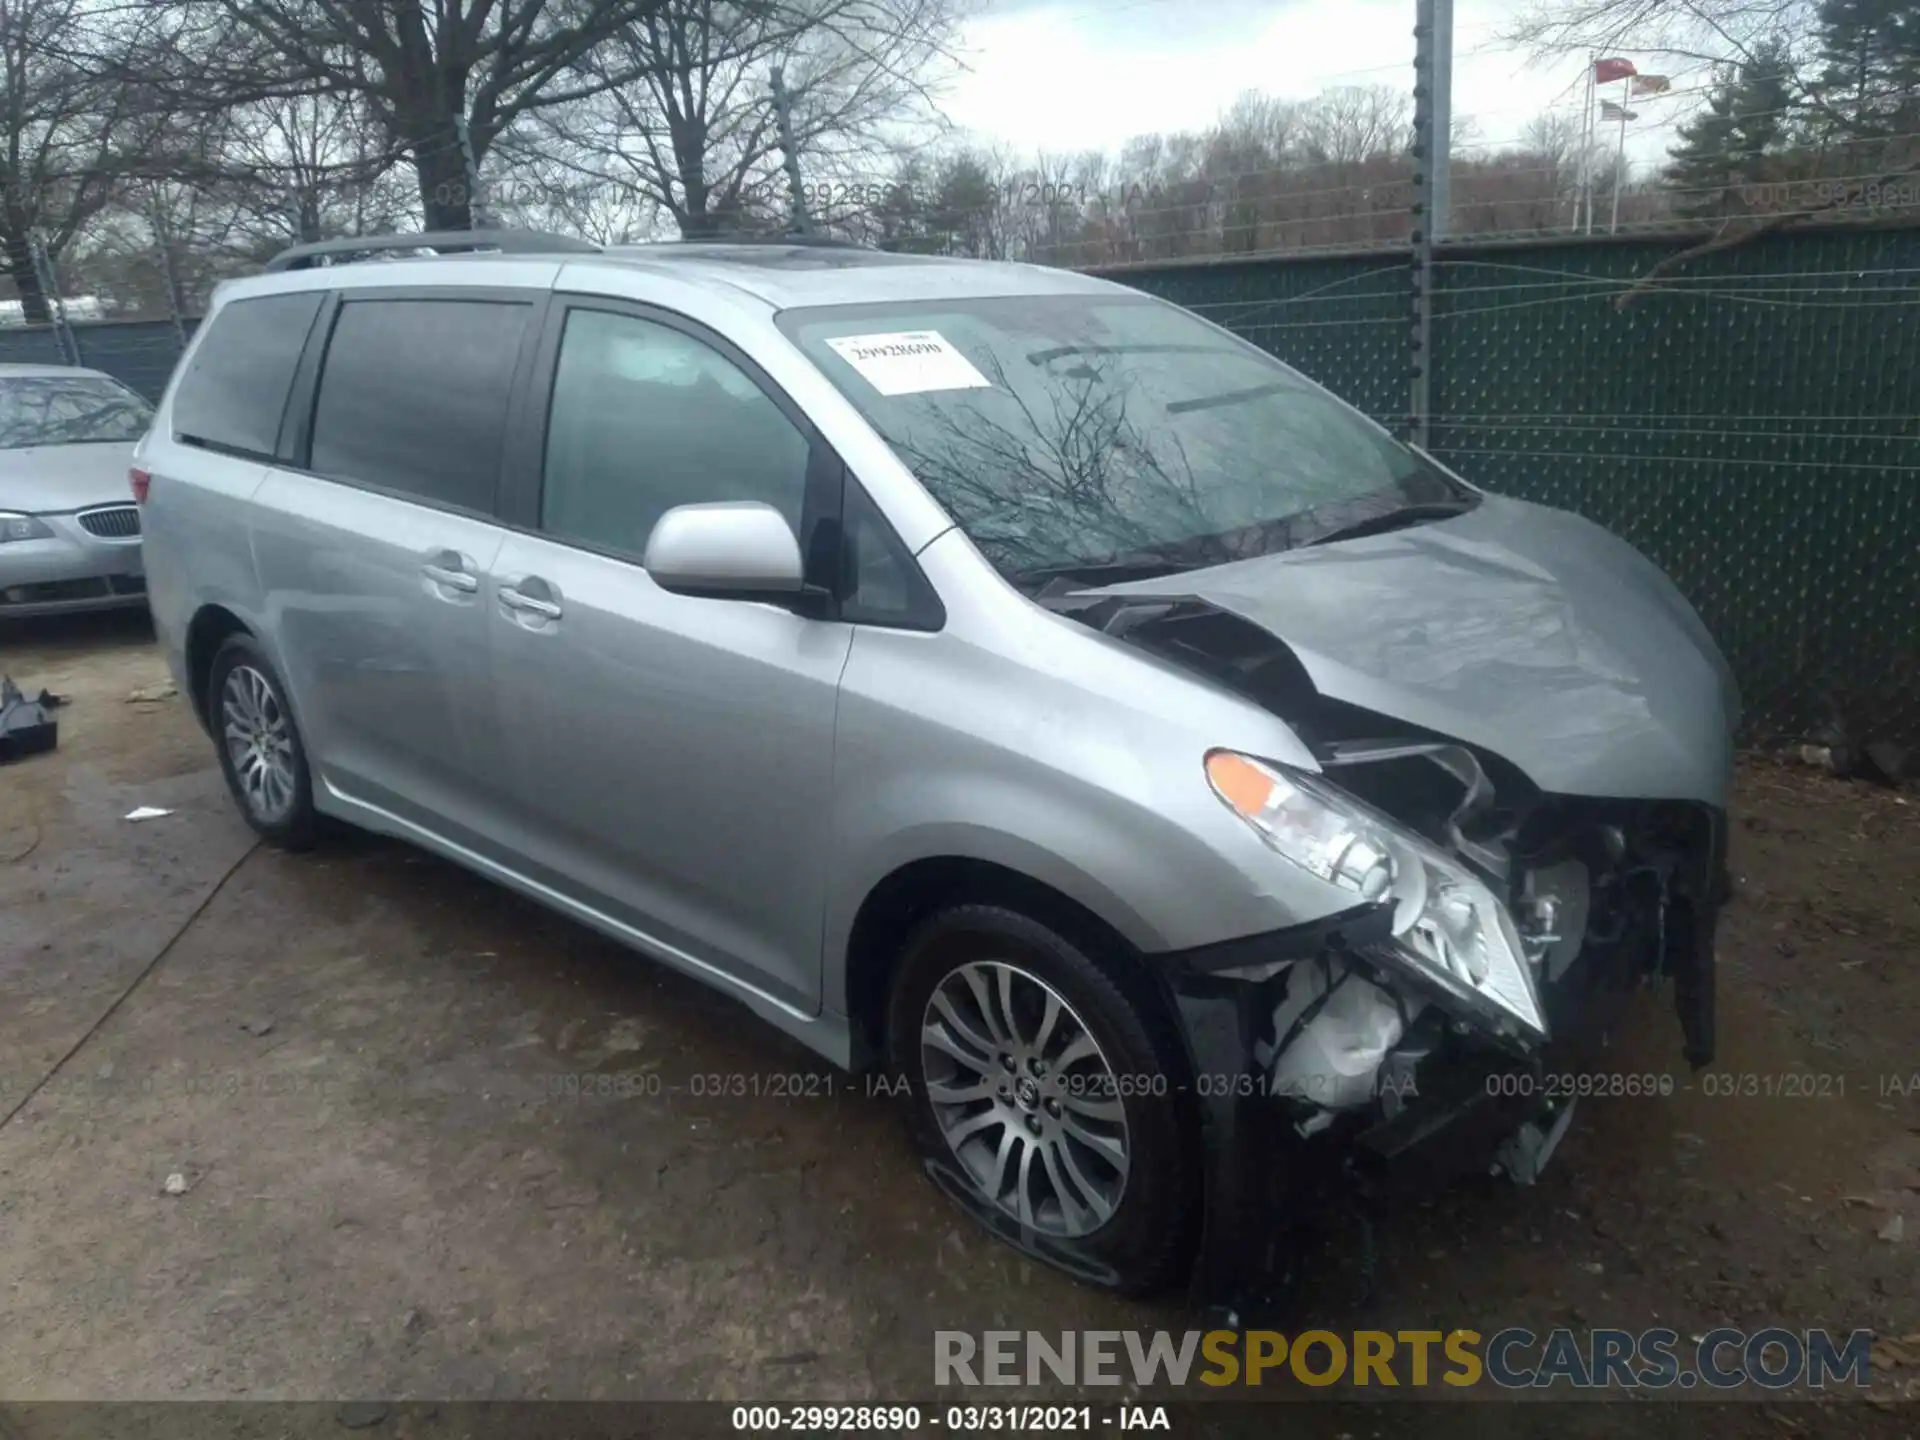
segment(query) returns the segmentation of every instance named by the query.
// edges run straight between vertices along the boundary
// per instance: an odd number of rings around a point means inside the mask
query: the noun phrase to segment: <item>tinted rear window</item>
[[[512,378],[530,307],[521,303],[450,299],[348,301],[341,307],[327,351],[314,415],[311,468],[317,472],[484,513],[493,511]]]
[[[272,458],[293,377],[312,322],[325,296],[321,291],[312,291],[234,300],[220,309],[201,341],[174,397],[172,424],[177,439],[243,455]]]

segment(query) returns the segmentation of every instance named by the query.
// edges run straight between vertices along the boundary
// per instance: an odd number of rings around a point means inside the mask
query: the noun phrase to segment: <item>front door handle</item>
[[[432,564],[423,565],[423,575],[434,583],[468,594],[477,592],[479,583],[477,577],[469,573]]]
[[[497,591],[501,604],[507,608],[547,620],[558,619],[563,613],[561,605],[552,600],[526,593],[513,584],[502,584]]]
[[[463,594],[476,594],[479,588],[479,579],[472,571],[473,563],[468,557],[453,549],[443,549],[430,552],[425,556],[421,574],[430,585]]]

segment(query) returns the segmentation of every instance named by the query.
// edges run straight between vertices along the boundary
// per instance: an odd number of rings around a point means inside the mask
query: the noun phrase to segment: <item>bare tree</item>
[[[1356,166],[1377,157],[1404,152],[1411,135],[1411,101],[1406,91],[1385,85],[1339,87],[1323,93],[1302,116],[1302,151],[1309,162],[1337,166]]]
[[[586,62],[590,71],[608,82],[590,102],[547,114],[538,128],[539,149],[579,156],[574,167],[669,214],[687,238],[771,223],[790,208],[768,78],[772,65],[783,68],[795,143],[802,155],[810,210],[829,223],[846,221],[879,196],[875,164],[939,128],[934,95],[948,71],[955,20],[953,0],[664,0],[654,10],[624,26]],[[617,73],[636,77],[631,85],[612,82]]]
[[[410,208],[410,197],[391,181],[401,155],[384,143],[357,98],[314,93],[267,99],[229,113],[219,132],[219,146],[208,158],[211,186],[232,206],[234,237],[243,248],[254,251],[389,228]]]
[[[77,235],[111,203],[117,183],[156,152],[168,135],[165,119],[140,88],[119,83],[92,58],[109,54],[130,68],[145,63],[137,58],[151,37],[138,14],[91,6],[84,0],[0,0],[0,253],[29,323],[45,323],[52,317],[33,250],[37,243],[52,267]]]
[[[391,151],[407,155],[414,169],[422,212],[429,228],[468,228],[474,215],[469,175],[514,123],[553,107],[587,98],[632,79],[631,71],[588,65],[588,57],[626,25],[657,10],[664,0],[393,0],[190,0],[174,10],[190,12],[197,69],[174,74],[171,91],[182,102],[227,105],[318,93],[351,100],[380,128]]]
[[[1517,144],[1494,153],[1453,159],[1453,231],[1456,235],[1548,232],[1573,226],[1582,175],[1582,149],[1587,140],[1576,117],[1548,111],[1526,123]],[[1587,158],[1588,174],[1610,173],[1611,166],[1597,146]]]

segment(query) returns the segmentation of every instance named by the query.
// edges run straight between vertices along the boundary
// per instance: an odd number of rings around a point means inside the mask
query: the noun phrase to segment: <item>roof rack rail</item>
[[[678,240],[658,243],[707,244],[784,245],[807,247],[870,250],[875,247],[857,241],[795,231],[779,232],[755,232],[739,231],[700,236],[682,237]]]
[[[279,253],[264,266],[267,274],[313,267],[333,257],[425,249],[441,252],[485,250],[526,254],[551,253],[601,253],[601,246],[577,238],[533,231],[490,229],[348,237],[293,246]]]

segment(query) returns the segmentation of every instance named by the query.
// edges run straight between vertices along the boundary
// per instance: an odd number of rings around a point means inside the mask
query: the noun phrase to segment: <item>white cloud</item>
[[[1135,133],[1203,129],[1245,89],[1302,99],[1336,85],[1377,84],[1412,87],[1413,0],[1115,0],[1103,6],[1088,0],[991,0],[962,36],[969,70],[949,90],[945,108],[951,120],[984,141],[1003,143],[1022,155],[1116,149]],[[1584,55],[1538,65],[1497,38],[1512,12],[1511,0],[1460,0],[1455,9],[1455,114],[1474,117],[1477,147],[1496,150],[1514,142],[1529,119],[1551,108],[1579,115]],[[1647,122],[1629,136],[1629,152],[1638,165],[1659,164],[1670,137],[1661,121],[1681,103],[1650,100],[1638,106]]]

